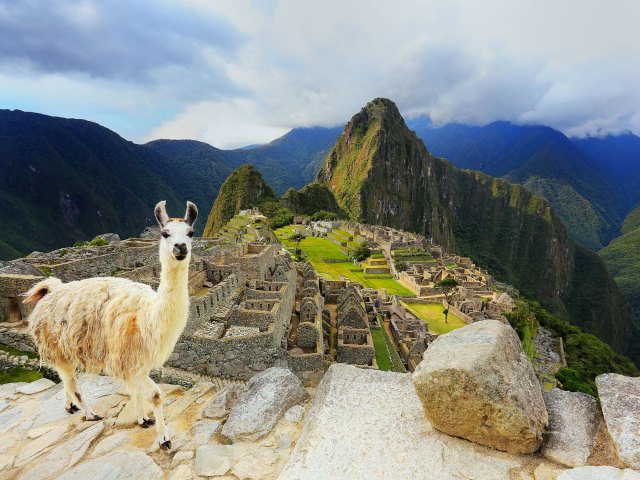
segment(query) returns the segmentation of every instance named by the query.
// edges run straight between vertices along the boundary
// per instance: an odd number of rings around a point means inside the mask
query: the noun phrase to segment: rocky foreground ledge
[[[255,376],[246,384],[200,382],[188,390],[173,385],[161,385],[166,396],[165,411],[173,437],[173,450],[166,452],[156,449],[154,429],[144,430],[134,425],[133,411],[128,396],[112,378],[85,374],[80,381],[81,388],[105,417],[101,422],[83,422],[79,414],[70,416],[62,409],[62,387],[44,379],[29,384],[17,383],[0,386],[0,479],[189,479],[206,478],[243,479],[354,479],[578,480],[609,479],[640,480],[640,474],[626,463],[636,458],[624,449],[625,461],[618,460],[603,420],[594,415],[596,400],[558,391],[544,397],[549,413],[549,427],[539,451],[528,455],[503,452],[440,432],[429,423],[412,383],[411,375],[362,369],[342,364],[332,365],[315,391],[304,389],[295,376],[286,370],[273,367]],[[633,423],[617,424],[633,443]],[[635,408],[631,399],[634,386],[628,388],[624,397],[627,408]],[[603,379],[615,390],[616,377]]]

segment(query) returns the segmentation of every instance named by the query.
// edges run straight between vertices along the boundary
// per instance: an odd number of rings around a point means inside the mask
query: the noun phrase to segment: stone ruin
[[[298,274],[293,263],[278,245],[266,245],[257,243],[217,245],[195,240],[189,272],[190,311],[186,327],[167,363],[168,370],[175,369],[232,379],[247,380],[255,374],[272,366],[288,367],[307,382],[317,382],[323,373],[322,303],[317,279],[306,278],[303,289],[298,292]],[[21,260],[8,262],[0,271],[0,341],[23,351],[34,351],[33,341],[27,331],[26,318],[29,312],[20,301],[22,296],[33,284],[49,275],[55,276],[66,282],[97,276],[112,276],[126,278],[158,288],[160,269],[157,251],[157,239],[131,239],[99,247],[73,247],[46,253],[35,253]],[[305,350],[301,353],[287,351],[292,313],[305,304],[297,331],[298,344]]]
[[[337,362],[359,365],[372,365],[375,354],[369,324],[369,320],[362,297],[354,285],[348,285],[338,299],[336,311],[338,333]]]

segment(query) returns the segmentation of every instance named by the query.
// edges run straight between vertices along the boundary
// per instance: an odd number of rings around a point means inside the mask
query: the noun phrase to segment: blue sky
[[[342,125],[370,99],[381,95],[393,99],[406,117],[427,114],[437,123],[456,122],[482,124],[499,119],[549,125],[571,135],[640,131],[640,43],[636,29],[640,22],[640,2],[630,1],[431,1],[300,1],[128,0],[3,0],[0,4],[0,108],[19,109],[95,121],[138,143],[157,138],[194,138],[225,149],[272,140],[296,126]]]

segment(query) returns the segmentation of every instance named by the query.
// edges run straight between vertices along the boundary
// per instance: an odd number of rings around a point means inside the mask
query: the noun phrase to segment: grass
[[[522,342],[523,349],[528,358],[533,361],[535,357],[535,346],[534,341],[537,332],[537,328],[533,327],[534,328],[526,327],[524,331]]]
[[[430,333],[443,334],[462,327],[466,325],[462,320],[453,313],[449,313],[448,318],[448,323],[445,323],[445,320],[443,312],[443,306],[440,304],[409,304],[402,302],[405,307],[417,316],[428,323]]]
[[[313,266],[317,273],[331,280],[340,280],[342,276],[359,283],[368,288],[380,289],[385,288],[390,295],[396,294],[404,296],[414,296],[412,292],[398,282],[390,275],[372,274],[368,275],[359,270],[340,249],[338,245],[324,238],[308,236],[300,242],[300,248]],[[294,226],[285,226],[274,231],[278,239],[292,252],[296,243],[287,239],[295,233]],[[336,263],[327,263],[322,259],[344,260]]]
[[[388,371],[392,371],[393,367],[390,356],[388,348],[386,344],[382,329],[378,328],[372,328],[370,329],[375,350],[375,355],[377,364],[379,370]]]
[[[29,358],[38,358],[38,354],[31,352],[24,352],[16,349],[10,346],[0,343],[0,350],[7,351],[10,355],[14,355],[19,356],[25,355]]]
[[[43,377],[43,374],[37,371],[31,370],[22,367],[10,368],[12,369],[4,370],[0,371],[0,384],[3,384],[17,382],[31,382],[39,379]]]

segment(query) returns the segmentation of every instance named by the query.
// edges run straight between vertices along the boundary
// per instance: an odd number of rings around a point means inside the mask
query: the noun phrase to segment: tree
[[[297,243],[295,243],[295,248],[294,253],[296,257],[296,260],[301,260],[302,258],[302,252],[300,248],[299,249],[300,242],[306,238],[306,236],[300,232],[299,231],[289,237],[288,238],[289,241],[293,241]]]
[[[453,295],[455,291],[459,284],[453,277],[448,277],[435,283],[435,287],[443,290],[445,297],[447,305],[443,312],[445,317],[445,323],[448,323],[448,316],[450,303]]]
[[[369,247],[367,245],[363,244],[362,244],[354,251],[353,256],[356,261],[361,262],[365,260],[371,255],[371,251]]]

